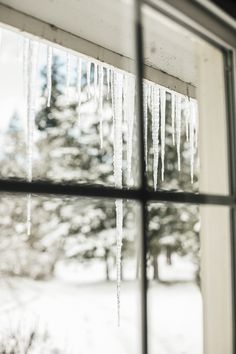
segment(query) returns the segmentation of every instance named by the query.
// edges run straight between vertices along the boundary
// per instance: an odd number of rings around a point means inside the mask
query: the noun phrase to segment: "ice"
[[[71,57],[70,53],[67,52],[66,57],[66,96],[68,102],[69,99],[69,90],[71,79]]]
[[[134,77],[130,75],[126,75],[124,81],[124,119],[126,123],[127,127],[127,185],[130,186],[131,184],[132,160],[133,140],[133,131],[134,119],[135,93],[135,81]]]
[[[28,60],[29,44],[29,40],[28,38],[24,38],[23,41],[23,78],[24,94],[27,100],[28,80]]]
[[[31,194],[28,194],[27,197],[27,236],[30,236],[31,234]]]
[[[180,152],[181,138],[181,96],[179,95],[177,95],[176,100],[176,137],[177,149],[178,167],[178,171],[182,170],[181,169],[181,156]]]
[[[190,167],[191,183],[193,183],[194,167],[194,161],[195,147],[195,143],[194,130],[196,119],[196,106],[194,100],[191,99],[190,102],[190,141]]]
[[[113,98],[113,110],[114,137],[114,154],[113,158],[114,170],[114,179],[116,187],[121,188],[122,186],[122,159],[123,149],[122,126],[122,95],[123,79],[123,75],[119,72],[114,72],[113,84],[112,88],[113,90],[112,94]],[[117,251],[117,257],[116,261],[117,265],[117,304],[118,322],[118,326],[120,326],[120,290],[121,268],[121,253],[122,245],[123,223],[123,204],[122,200],[116,200],[115,204],[116,206],[116,229]]]
[[[161,113],[161,160],[162,164],[161,169],[161,175],[162,181],[164,180],[165,166],[165,129],[166,111],[166,90],[163,88],[161,88],[160,91],[160,95]]]
[[[98,74],[97,69],[98,65],[95,63],[94,64],[94,96],[96,100],[97,96],[97,84]]]
[[[144,82],[143,84],[143,102],[144,120],[144,138],[145,150],[145,154],[146,172],[148,168],[148,91],[147,86]]]
[[[174,92],[172,92],[171,95],[171,114],[172,130],[172,141],[174,147],[175,145],[175,133],[176,135],[175,128],[175,103],[176,97]]]
[[[103,73],[103,66],[101,65],[100,64],[98,70],[99,88],[99,108],[100,126],[100,147],[103,148],[103,78],[104,80]]]
[[[190,105],[188,97],[185,97],[185,104],[184,102],[185,106],[184,111],[185,118],[185,122],[186,138],[187,143],[189,140],[189,132],[190,116]]]
[[[36,75],[38,52],[38,43],[34,41],[30,40],[28,45],[27,43],[27,51],[28,57],[24,59],[26,60],[25,64],[27,68],[27,145],[27,181],[30,182],[32,181],[32,172],[33,138],[34,129],[35,111],[36,89]],[[31,230],[31,195],[29,194],[27,198],[27,235],[30,236]]]
[[[159,119],[160,121],[159,114],[160,94],[158,87],[155,84],[152,88],[152,132],[153,152],[154,156],[153,163],[153,176],[154,190],[158,189],[157,188],[158,175],[159,155]]]
[[[107,99],[109,97],[110,91],[110,68],[107,68]]]
[[[91,97],[91,63],[89,60],[87,63],[87,83],[88,95],[88,99],[92,98]]]
[[[47,103],[47,107],[50,107],[51,99],[52,80],[52,48],[53,47],[49,46],[47,48],[47,96],[48,94]]]
[[[77,93],[78,107],[77,107],[79,119],[80,119],[80,114],[81,98],[81,82],[82,66],[82,62],[81,58],[77,58],[77,74],[76,89]]]
[[[123,201],[121,200],[116,200],[115,204],[116,206],[116,238],[117,246],[116,253],[117,251],[116,258],[117,278],[117,321],[119,327],[120,325],[120,299],[121,279],[121,253],[122,249],[123,229]]]

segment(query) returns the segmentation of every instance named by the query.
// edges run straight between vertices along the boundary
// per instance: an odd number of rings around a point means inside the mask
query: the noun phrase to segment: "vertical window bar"
[[[236,144],[235,139],[236,135],[236,131],[235,116],[236,118],[235,103],[234,76],[233,53],[230,51],[225,51],[224,54],[225,84],[226,108],[227,112],[228,153],[228,160],[229,190],[230,194],[235,196],[234,197],[236,201]],[[234,334],[236,329],[236,208],[231,208],[230,215],[231,249],[231,265],[232,293],[232,327],[233,353],[236,354],[236,347],[235,338]]]
[[[140,179],[140,187],[142,196],[141,205],[141,213],[142,223],[140,239],[140,273],[141,281],[140,279],[141,287],[141,326],[142,354],[148,354],[147,323],[147,287],[146,264],[147,238],[147,197],[146,193],[147,189],[145,166],[145,155],[144,132],[143,98],[143,47],[141,10],[142,0],[135,0],[135,18],[135,42],[136,56],[135,60],[136,66],[136,75],[137,109],[137,115],[139,123],[139,133]]]

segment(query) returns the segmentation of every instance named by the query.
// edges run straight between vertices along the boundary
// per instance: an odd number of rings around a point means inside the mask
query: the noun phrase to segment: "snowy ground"
[[[138,283],[129,281],[123,282],[121,297],[121,327],[117,328],[116,303],[116,284],[103,282],[92,283],[83,285],[58,279],[47,281],[36,281],[20,278],[1,278],[0,283],[0,327],[2,331],[18,326],[27,327],[31,322],[47,328],[56,346],[63,349],[60,353],[81,354],[140,354],[140,329],[138,291]],[[151,354],[202,354],[202,309],[200,292],[194,283],[190,282],[167,285],[162,285],[151,282],[148,294],[149,316],[149,345]]]

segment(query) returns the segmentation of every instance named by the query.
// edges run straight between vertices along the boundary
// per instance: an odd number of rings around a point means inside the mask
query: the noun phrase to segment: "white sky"
[[[24,120],[26,108],[26,104],[24,96],[23,69],[23,37],[16,33],[3,29],[2,34],[0,49],[0,103],[1,108],[0,111],[0,130],[4,130],[8,125],[9,119],[16,110],[19,113],[21,118]],[[38,74],[39,74],[41,66],[46,64],[46,45],[40,43],[39,50],[39,58],[38,62],[39,66]],[[39,93],[40,91],[40,75],[37,80]]]

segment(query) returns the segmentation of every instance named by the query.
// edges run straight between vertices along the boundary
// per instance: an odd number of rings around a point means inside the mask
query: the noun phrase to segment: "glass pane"
[[[229,208],[218,206],[202,206],[165,203],[151,203],[148,207],[149,225],[148,236],[147,273],[149,282],[148,291],[148,323],[149,353],[172,354],[180,354],[185,353],[200,354],[204,352],[209,353],[221,353],[226,347],[228,352],[232,353],[231,284],[231,264]],[[221,327],[224,322],[224,329]]]
[[[83,28],[84,40],[81,45],[81,54],[38,39],[21,35],[6,29],[2,30],[2,39],[0,59],[2,79],[0,85],[0,92],[3,103],[0,133],[3,148],[0,158],[2,168],[0,174],[3,178],[15,178],[40,179],[44,180],[95,183],[120,187],[137,185],[137,161],[134,161],[134,151],[137,151],[137,123],[135,115],[135,78],[134,80],[132,5],[116,4],[107,2],[103,12],[96,14],[95,22],[99,20],[99,34],[96,28]],[[120,55],[126,56],[127,60],[120,61]],[[89,47],[93,55],[86,56]],[[106,48],[102,51],[100,45]],[[95,42],[91,44],[91,37]],[[119,20],[125,18],[125,22]]]
[[[188,353],[197,354],[202,354],[203,341],[202,302],[200,278],[200,241],[199,237],[200,223],[199,206],[164,204],[151,203],[148,208],[149,223],[148,240],[148,265],[147,272],[149,281],[148,294],[149,353],[172,354]]]
[[[224,61],[222,52],[189,31],[145,5],[143,9],[144,25],[144,47],[145,69],[144,91],[145,129],[148,179],[150,188],[171,189],[184,191],[223,194],[228,194],[228,173],[226,116],[224,78]]]
[[[117,354],[126,353],[140,353],[139,283],[137,275],[138,212],[137,203],[127,201],[123,203],[123,242],[120,259],[117,255],[117,247],[116,212],[115,201],[72,198],[50,198],[31,195],[31,214],[27,213],[29,196],[2,196],[0,206],[0,227],[1,231],[0,242],[0,252],[1,314],[0,351],[6,353],[25,353],[28,345],[30,353],[108,353],[112,352]],[[120,272],[121,283],[117,293],[117,271]],[[118,328],[118,298],[119,302],[120,325]],[[117,267],[121,258],[121,266]]]

